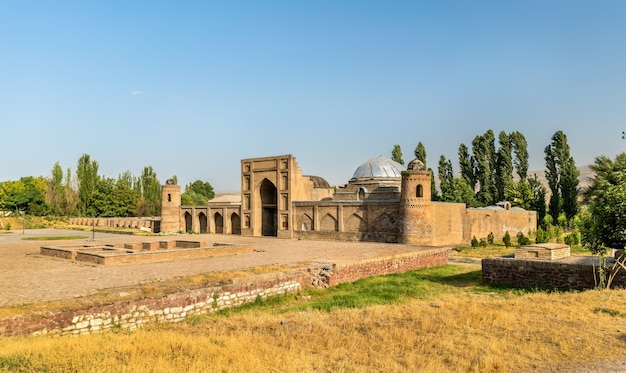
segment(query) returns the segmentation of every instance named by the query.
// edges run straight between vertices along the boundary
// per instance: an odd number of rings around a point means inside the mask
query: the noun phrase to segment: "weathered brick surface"
[[[500,284],[524,287],[539,287],[569,289],[588,289],[596,287],[596,280],[593,273],[598,267],[597,261],[588,257],[577,261],[575,256],[571,259],[567,261],[557,261],[527,260],[511,258],[490,258],[482,260],[482,278],[484,283]],[[622,272],[613,280],[613,285],[621,287],[626,286],[626,275]]]

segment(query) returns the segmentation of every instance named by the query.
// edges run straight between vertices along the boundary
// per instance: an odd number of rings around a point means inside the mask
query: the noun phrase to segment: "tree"
[[[64,215],[64,210],[63,206],[64,204],[65,194],[63,182],[64,175],[63,170],[60,165],[58,161],[54,165],[52,171],[52,175],[49,181],[47,186],[46,201],[51,207],[53,214],[58,215]]]
[[[528,208],[537,212],[537,222],[543,222],[547,212],[546,205],[546,196],[547,192],[545,187],[541,183],[538,178],[536,174],[532,175],[534,177],[527,180],[529,188],[532,191],[533,197]]]
[[[426,168],[426,151],[424,145],[420,142],[419,142],[415,149],[414,154],[416,159],[422,162]]]
[[[578,211],[577,199],[578,195],[578,180],[579,172],[576,167],[573,157],[570,154],[570,149],[568,144],[566,135],[561,131],[557,131],[551,138],[552,142],[544,149],[546,165],[546,177],[551,191],[551,195],[549,203],[549,212],[552,217],[556,221],[561,212],[565,212],[568,221],[575,216]]]
[[[459,147],[458,152],[459,160],[459,164],[461,172],[461,177],[465,180],[472,190],[475,190],[476,185],[475,166],[475,161],[473,157],[470,157],[469,151],[466,145],[462,143]]]
[[[520,181],[527,179],[528,167],[528,151],[527,149],[528,145],[524,135],[517,131],[513,131],[510,135],[511,140],[515,157],[513,162],[515,169]]]
[[[110,217],[124,217],[135,216],[135,207],[133,199],[133,192],[131,188],[118,180],[111,178],[100,178],[96,185],[96,189],[92,196],[87,213],[89,216]]]
[[[138,216],[155,216],[160,214],[161,196],[161,185],[157,178],[156,173],[151,166],[145,166],[137,183],[140,196],[137,209]]]
[[[440,183],[441,195],[441,201],[449,201],[450,195],[452,194],[452,190],[453,170],[451,161],[447,160],[445,156],[441,155],[439,160],[438,171],[438,175]]]
[[[495,204],[497,195],[494,174],[496,160],[495,143],[495,137],[492,130],[488,130],[481,136],[476,136],[471,144],[475,159],[475,173],[479,186],[479,190],[477,194],[477,200],[484,205],[491,205]]]
[[[582,242],[593,254],[603,254],[609,249],[624,249],[626,246],[626,187],[624,184],[608,186],[589,206],[589,213],[584,216],[582,220]]]
[[[188,184],[185,188],[185,192],[181,196],[181,202],[186,202],[183,204],[196,205],[205,205],[209,200],[213,199],[215,194],[213,188],[209,182],[204,182],[200,180],[197,180],[192,183]]]
[[[18,181],[5,181],[0,184],[0,201],[2,209],[14,212],[20,211],[30,215],[43,216],[49,213],[50,209],[49,205],[45,201],[46,181],[41,177],[36,177],[29,176],[20,178]]]
[[[622,184],[626,184],[626,153],[622,153],[617,155],[614,161],[605,156],[599,156],[595,158],[594,164],[590,166],[591,169],[595,174],[591,185],[586,189],[582,193],[585,202],[590,203],[595,198],[600,197],[608,187]]]
[[[475,197],[474,192],[463,178],[455,178],[453,175],[453,170],[451,161],[446,159],[445,155],[441,155],[438,169],[438,173],[440,181],[441,195],[440,200],[446,202],[465,203],[469,206],[476,206]]]
[[[91,160],[89,154],[84,154],[79,158],[78,162],[76,176],[77,174],[78,192],[80,211],[83,215],[86,215],[89,208],[89,203],[92,199],[92,196],[96,189],[96,186],[99,178],[98,173],[98,164],[95,160]]]
[[[512,150],[512,138],[503,131],[499,132],[499,148],[497,152],[495,171],[496,201],[500,201],[505,199],[505,191],[513,186],[513,178],[512,173],[513,173]]]
[[[400,164],[404,165],[404,162],[402,158],[402,153],[400,145],[395,144],[393,148],[391,153],[392,157],[392,160]]]

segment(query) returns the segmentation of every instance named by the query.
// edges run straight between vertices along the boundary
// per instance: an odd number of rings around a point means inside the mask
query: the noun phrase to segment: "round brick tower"
[[[180,186],[177,185],[173,179],[168,179],[165,185],[162,186],[162,198],[161,213],[160,232],[179,232],[182,230],[181,226],[180,217],[181,197]]]
[[[405,244],[420,245],[432,245],[431,194],[431,172],[425,169],[424,163],[416,159],[408,163],[407,170],[402,172],[400,207],[401,223],[400,242]]]

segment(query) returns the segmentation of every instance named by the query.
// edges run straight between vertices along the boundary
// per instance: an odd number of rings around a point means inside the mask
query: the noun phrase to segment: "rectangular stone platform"
[[[211,243],[196,241],[166,241],[111,245],[104,244],[59,246],[44,246],[39,250],[42,255],[94,264],[106,265],[128,263],[154,262],[183,259],[230,255],[242,253],[249,253],[253,251],[252,246],[218,243]]]
[[[570,256],[570,247],[569,245],[554,243],[544,243],[540,244],[536,244],[520,246],[515,251],[515,259],[526,259],[549,260],[555,260],[565,258]]]

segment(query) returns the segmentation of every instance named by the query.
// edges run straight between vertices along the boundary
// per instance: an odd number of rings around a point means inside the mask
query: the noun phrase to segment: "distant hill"
[[[582,190],[588,188],[591,184],[592,180],[595,175],[588,164],[587,166],[582,166],[578,167],[579,172],[580,174],[578,179],[579,181],[579,189]],[[533,174],[536,174],[538,178],[549,194],[550,193],[550,189],[548,185],[547,180],[545,176],[545,170],[537,170],[533,171],[529,171],[528,174],[532,177]]]

